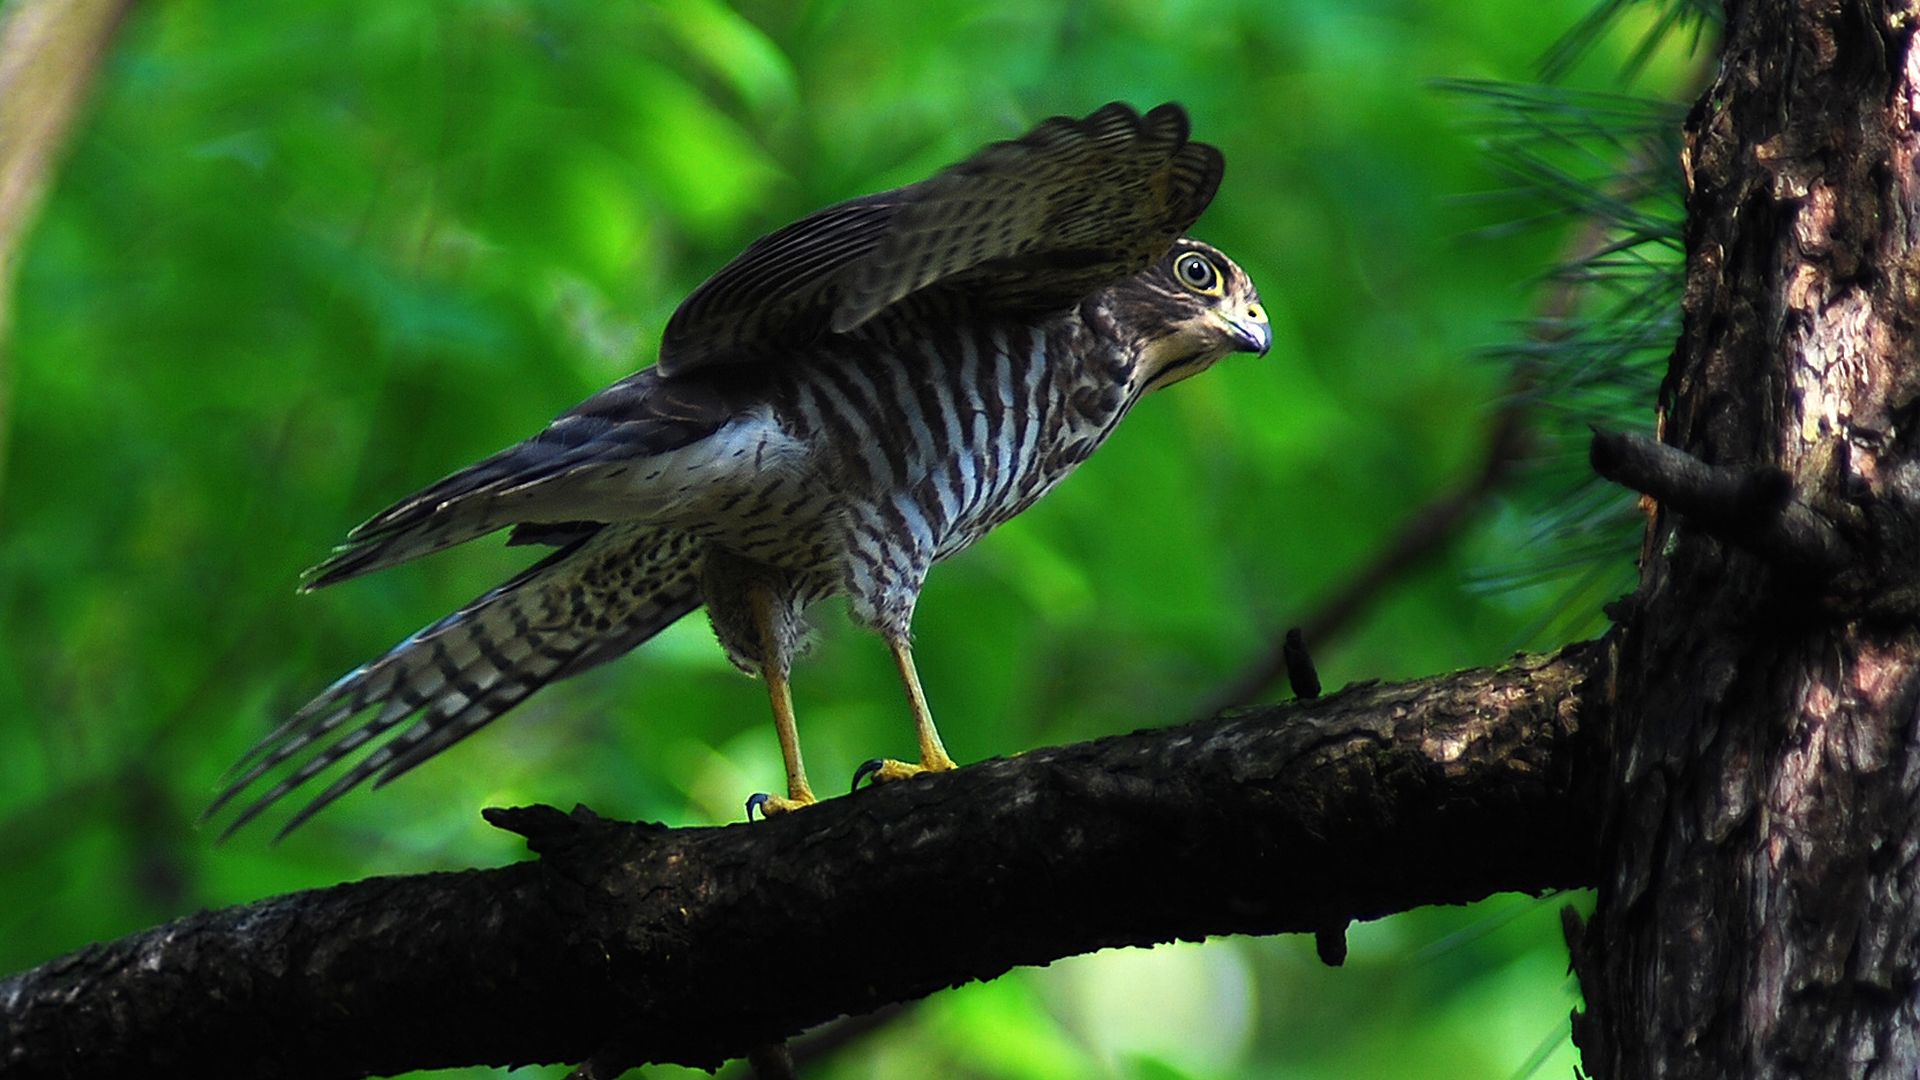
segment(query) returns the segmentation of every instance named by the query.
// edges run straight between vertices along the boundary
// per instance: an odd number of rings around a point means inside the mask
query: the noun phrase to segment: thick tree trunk
[[[1688,223],[1685,325],[1662,398],[1664,447],[1602,438],[1594,448],[1600,470],[1660,499],[1640,588],[1620,629],[1604,876],[1595,917],[1575,945],[1588,1011],[1574,1026],[1588,1071],[1598,1078],[1920,1076],[1920,630],[1914,623],[1920,489],[1917,432],[1920,194],[1914,126],[1920,91],[1914,5],[1856,0],[1766,0],[1729,4],[1723,66],[1687,122]]]

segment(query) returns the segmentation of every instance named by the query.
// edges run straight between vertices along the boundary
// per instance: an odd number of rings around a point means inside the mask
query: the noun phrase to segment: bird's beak
[[[1247,305],[1243,312],[1235,316],[1223,316],[1224,320],[1239,350],[1252,352],[1264,356],[1271,347],[1272,333],[1270,324],[1262,306],[1256,302]]]

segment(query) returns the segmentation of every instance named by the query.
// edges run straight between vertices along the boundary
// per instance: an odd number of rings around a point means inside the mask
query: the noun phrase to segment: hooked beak
[[[1272,339],[1271,326],[1261,305],[1256,302],[1248,304],[1244,311],[1237,316],[1223,318],[1239,351],[1248,351],[1263,356],[1270,350]]]

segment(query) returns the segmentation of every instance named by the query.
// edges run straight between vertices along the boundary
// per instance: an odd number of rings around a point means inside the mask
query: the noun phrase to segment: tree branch
[[[1590,464],[1602,477],[1649,496],[1688,519],[1709,535],[1819,578],[1830,578],[1854,559],[1834,527],[1796,497],[1791,476],[1773,465],[1729,468],[1710,465],[1677,448],[1636,433],[1616,433],[1595,429],[1590,447]]]
[[[372,879],[198,915],[53,961],[0,983],[0,1070],[10,1077],[109,1077],[186,1070],[205,1075],[349,1076],[476,1063],[671,1061],[707,1067],[835,1017],[1094,949],[1219,934],[1312,931],[1427,904],[1468,902],[1496,892],[1584,886],[1596,877],[1595,819],[1608,644],[1594,641],[1507,665],[1395,685],[1364,684],[1314,701],[1236,711],[1200,723],[1039,751],[845,797],[753,826],[672,829],[538,807],[487,812],[489,821],[527,836],[540,859],[496,869]]]

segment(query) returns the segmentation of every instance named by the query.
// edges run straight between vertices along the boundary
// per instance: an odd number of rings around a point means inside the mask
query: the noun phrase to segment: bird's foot
[[[763,818],[769,818],[813,805],[817,800],[809,791],[798,797],[782,797],[762,792],[750,796],[746,801],[746,815],[749,822],[754,820],[755,810],[759,811]]]
[[[911,764],[892,759],[871,758],[859,766],[854,775],[852,789],[857,791],[863,780],[869,780],[875,785],[903,780],[922,775],[950,771],[956,767],[954,763],[943,756],[941,761],[918,764]]]

